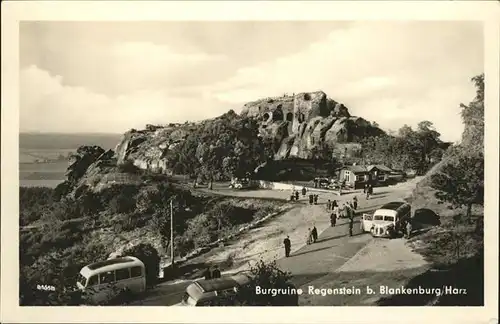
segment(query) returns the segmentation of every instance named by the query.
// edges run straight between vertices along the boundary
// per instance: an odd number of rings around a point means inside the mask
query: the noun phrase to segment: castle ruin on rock
[[[331,146],[342,146],[347,143],[356,142],[360,137],[373,135],[382,131],[377,128],[372,127],[369,122],[359,117],[351,116],[347,108],[342,104],[330,98],[323,91],[307,92],[287,96],[263,99],[245,104],[241,115],[258,118],[261,125],[260,132],[263,137],[272,139],[279,147],[275,159],[283,159],[294,157],[307,159],[311,158],[313,149],[326,142]]]

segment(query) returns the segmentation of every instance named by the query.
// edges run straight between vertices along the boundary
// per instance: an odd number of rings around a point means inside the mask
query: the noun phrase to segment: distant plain
[[[54,188],[60,183],[65,180],[65,174],[66,170],[69,165],[69,158],[81,145],[96,145],[100,146],[104,149],[114,149],[120,140],[122,134],[74,134],[52,133],[21,133],[19,136],[19,186],[32,187],[49,187]]]

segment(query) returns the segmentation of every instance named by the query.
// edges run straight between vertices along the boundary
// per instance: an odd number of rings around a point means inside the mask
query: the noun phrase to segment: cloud
[[[226,104],[203,95],[196,97],[176,96],[163,89],[157,90],[139,90],[124,95],[112,96],[97,93],[81,87],[64,86],[64,78],[60,76],[53,76],[34,65],[21,70],[20,77],[20,131],[81,132],[123,132],[131,128],[143,128],[147,123],[160,124],[172,122],[183,122],[187,120],[198,120],[211,117],[215,114],[221,114],[231,108]]]
[[[117,95],[147,89],[173,88],[187,85],[194,86],[210,82],[212,73],[202,73],[227,61],[227,57],[221,54],[208,54],[202,51],[179,52],[164,44],[157,44],[149,42],[127,41],[94,42],[76,38],[65,43],[62,39],[54,39],[54,37],[45,37],[39,42],[33,39],[22,41],[22,52],[26,56],[31,56],[30,59],[24,58],[23,63],[31,62],[26,67],[33,64],[52,73],[63,75],[65,85],[74,86],[82,86],[93,91],[110,95]]]
[[[438,22],[387,23],[371,22],[352,24],[347,28],[329,33],[323,41],[313,43],[304,51],[270,61],[239,69],[233,77],[213,86],[214,94],[218,99],[234,103],[242,103],[260,97],[279,95],[283,93],[322,90],[335,99],[344,102],[354,114],[376,121],[385,128],[398,129],[404,122],[415,126],[420,120],[428,119],[434,123],[445,139],[457,140],[462,130],[460,117],[457,113],[460,102],[468,102],[474,96],[474,89],[470,77],[483,72],[482,35],[481,25],[477,23]],[[243,83],[256,85],[241,90]]]
[[[148,27],[144,25],[76,25],[38,24],[21,26],[21,48],[23,67],[21,71],[21,125],[24,130],[61,131],[94,131],[113,130],[120,131],[150,123],[163,123],[213,117],[231,109],[238,111],[245,102],[286,93],[321,90],[347,106],[352,114],[377,122],[386,129],[397,129],[406,123],[415,126],[419,121],[427,119],[433,122],[446,140],[458,140],[462,131],[458,107],[461,102],[467,103],[475,95],[470,77],[483,72],[483,49],[482,24],[473,22],[352,22],[344,25],[279,23],[234,24],[235,30],[227,31],[232,25],[219,23],[168,25],[173,28]],[[244,32],[245,37],[233,42],[237,31]]]

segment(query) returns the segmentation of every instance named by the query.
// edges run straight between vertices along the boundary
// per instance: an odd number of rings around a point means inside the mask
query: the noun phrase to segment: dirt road
[[[230,273],[247,269],[252,263],[261,259],[265,261],[278,260],[278,264],[285,270],[290,271],[293,276],[292,280],[296,286],[306,288],[313,283],[316,288],[322,285],[330,285],[335,281],[324,281],[329,276],[346,265],[356,268],[353,260],[360,264],[367,263],[368,258],[357,255],[371,245],[374,240],[370,235],[360,233],[359,217],[356,217],[354,237],[348,236],[348,229],[345,220],[340,220],[337,226],[332,228],[329,223],[329,215],[325,207],[327,199],[336,200],[341,204],[357,195],[359,200],[359,212],[369,212],[390,201],[400,200],[408,196],[419,179],[413,180],[390,187],[376,188],[373,196],[368,201],[358,193],[341,196],[325,194],[320,194],[319,204],[310,206],[304,199],[296,203],[295,207],[262,226],[240,236],[237,241],[227,246],[221,247],[190,261],[193,266],[200,265],[200,270],[208,263],[213,264],[231,261]],[[175,283],[169,282],[160,285],[148,293],[147,297],[134,305],[172,305],[178,303],[181,299],[185,289],[192,280],[186,280]],[[269,198],[286,198],[290,193],[286,191],[256,190],[245,192],[245,196],[251,195],[256,198],[262,196]],[[325,305],[327,299],[305,294],[299,298],[300,305]],[[314,223],[320,233],[318,242],[311,245],[305,246],[306,233]],[[284,258],[284,251],[281,243],[288,234],[292,243],[292,254],[290,258]],[[331,300],[331,306],[340,302]],[[369,262],[364,268],[370,268]],[[372,269],[379,266],[374,263]],[[392,262],[386,258],[384,262]],[[402,251],[407,251],[403,246]]]

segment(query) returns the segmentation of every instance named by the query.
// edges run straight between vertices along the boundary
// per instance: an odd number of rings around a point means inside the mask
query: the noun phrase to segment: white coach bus
[[[145,268],[144,263],[137,258],[130,256],[126,256],[93,263],[86,266],[81,269],[77,283],[77,287],[89,297],[92,302],[98,304],[104,302],[113,295],[113,289],[128,290],[134,293],[140,293],[146,291],[146,285]]]

